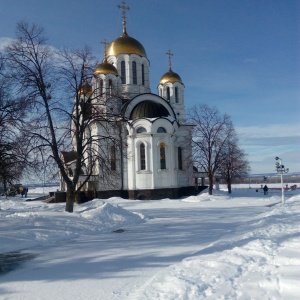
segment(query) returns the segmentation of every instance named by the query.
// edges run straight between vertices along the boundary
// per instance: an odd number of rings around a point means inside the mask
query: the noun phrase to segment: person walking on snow
[[[27,198],[28,188],[28,187],[23,188],[25,189],[25,198]]]
[[[264,192],[264,195],[268,195],[268,188],[266,184],[263,188]]]

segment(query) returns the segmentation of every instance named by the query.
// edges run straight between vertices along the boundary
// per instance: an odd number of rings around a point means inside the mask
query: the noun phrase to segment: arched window
[[[146,161],[145,148],[145,144],[143,143],[141,143],[139,148],[140,152],[140,170],[145,170],[146,168]]]
[[[159,96],[162,97],[162,90],[163,89],[159,88]]]
[[[103,94],[103,79],[100,79],[99,89],[99,93],[101,97]]]
[[[175,103],[179,103],[178,92],[178,87],[175,87]]]
[[[137,84],[137,74],[136,63],[134,60],[132,63],[132,72],[133,84]]]
[[[125,61],[122,61],[121,64],[121,78],[122,84],[126,84],[126,72]]]
[[[113,144],[110,148],[111,156],[111,169],[112,171],[116,171],[116,149],[114,145]]]
[[[136,132],[136,133],[140,134],[138,133],[142,133],[147,132],[145,128],[143,127],[139,127]]]
[[[166,147],[165,143],[161,142],[159,146],[160,150],[159,148],[160,152],[160,169],[166,169]]]
[[[112,81],[110,78],[108,84],[109,82],[109,95],[112,96],[113,90],[113,86]]]
[[[180,147],[178,147],[178,169],[181,170],[182,170],[182,148]]]
[[[170,87],[167,87],[167,100],[170,101]]]
[[[166,129],[162,127],[160,127],[157,129],[157,133],[166,133]]]
[[[145,83],[145,73],[144,70],[145,72],[144,68],[144,64],[142,64],[142,85],[146,84]]]

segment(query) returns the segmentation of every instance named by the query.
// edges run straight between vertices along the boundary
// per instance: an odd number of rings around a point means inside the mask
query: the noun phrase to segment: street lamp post
[[[284,173],[288,173],[289,171],[289,169],[284,167],[284,165],[282,165],[282,159],[278,157],[275,157],[276,162],[275,166],[276,166],[277,173],[279,173],[281,177],[282,194],[282,203],[285,203],[284,194],[283,176]]]

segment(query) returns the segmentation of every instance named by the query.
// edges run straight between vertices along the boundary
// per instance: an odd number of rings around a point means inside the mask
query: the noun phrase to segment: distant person
[[[27,198],[28,188],[29,187],[25,187],[24,189],[25,191],[24,195],[25,193],[25,198]]]
[[[264,192],[264,195],[268,195],[268,188],[266,184],[263,188]]]
[[[19,189],[18,189],[21,194],[22,199],[25,193],[25,191],[23,186],[20,186]]]

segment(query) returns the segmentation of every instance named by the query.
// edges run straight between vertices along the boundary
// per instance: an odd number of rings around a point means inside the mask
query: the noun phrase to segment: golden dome
[[[106,75],[109,74],[113,74],[117,76],[118,75],[118,71],[117,70],[112,64],[107,62],[107,60],[105,60],[105,61],[98,65],[94,71],[94,75],[102,74]]]
[[[142,44],[135,39],[131,37],[127,34],[126,30],[124,30],[123,35],[112,42],[110,44],[108,47],[107,52],[107,56],[114,55],[112,56],[116,56],[119,54],[136,54],[143,57],[147,57],[146,52]]]
[[[172,83],[177,82],[183,83],[182,82],[181,78],[177,73],[173,72],[170,68],[169,71],[162,76],[160,80],[160,84],[162,84],[162,85],[168,82]]]
[[[92,89],[91,85],[88,84],[88,82],[86,82],[79,88],[78,93],[79,94],[81,95],[82,94],[86,95],[84,94],[90,94],[92,93]]]

